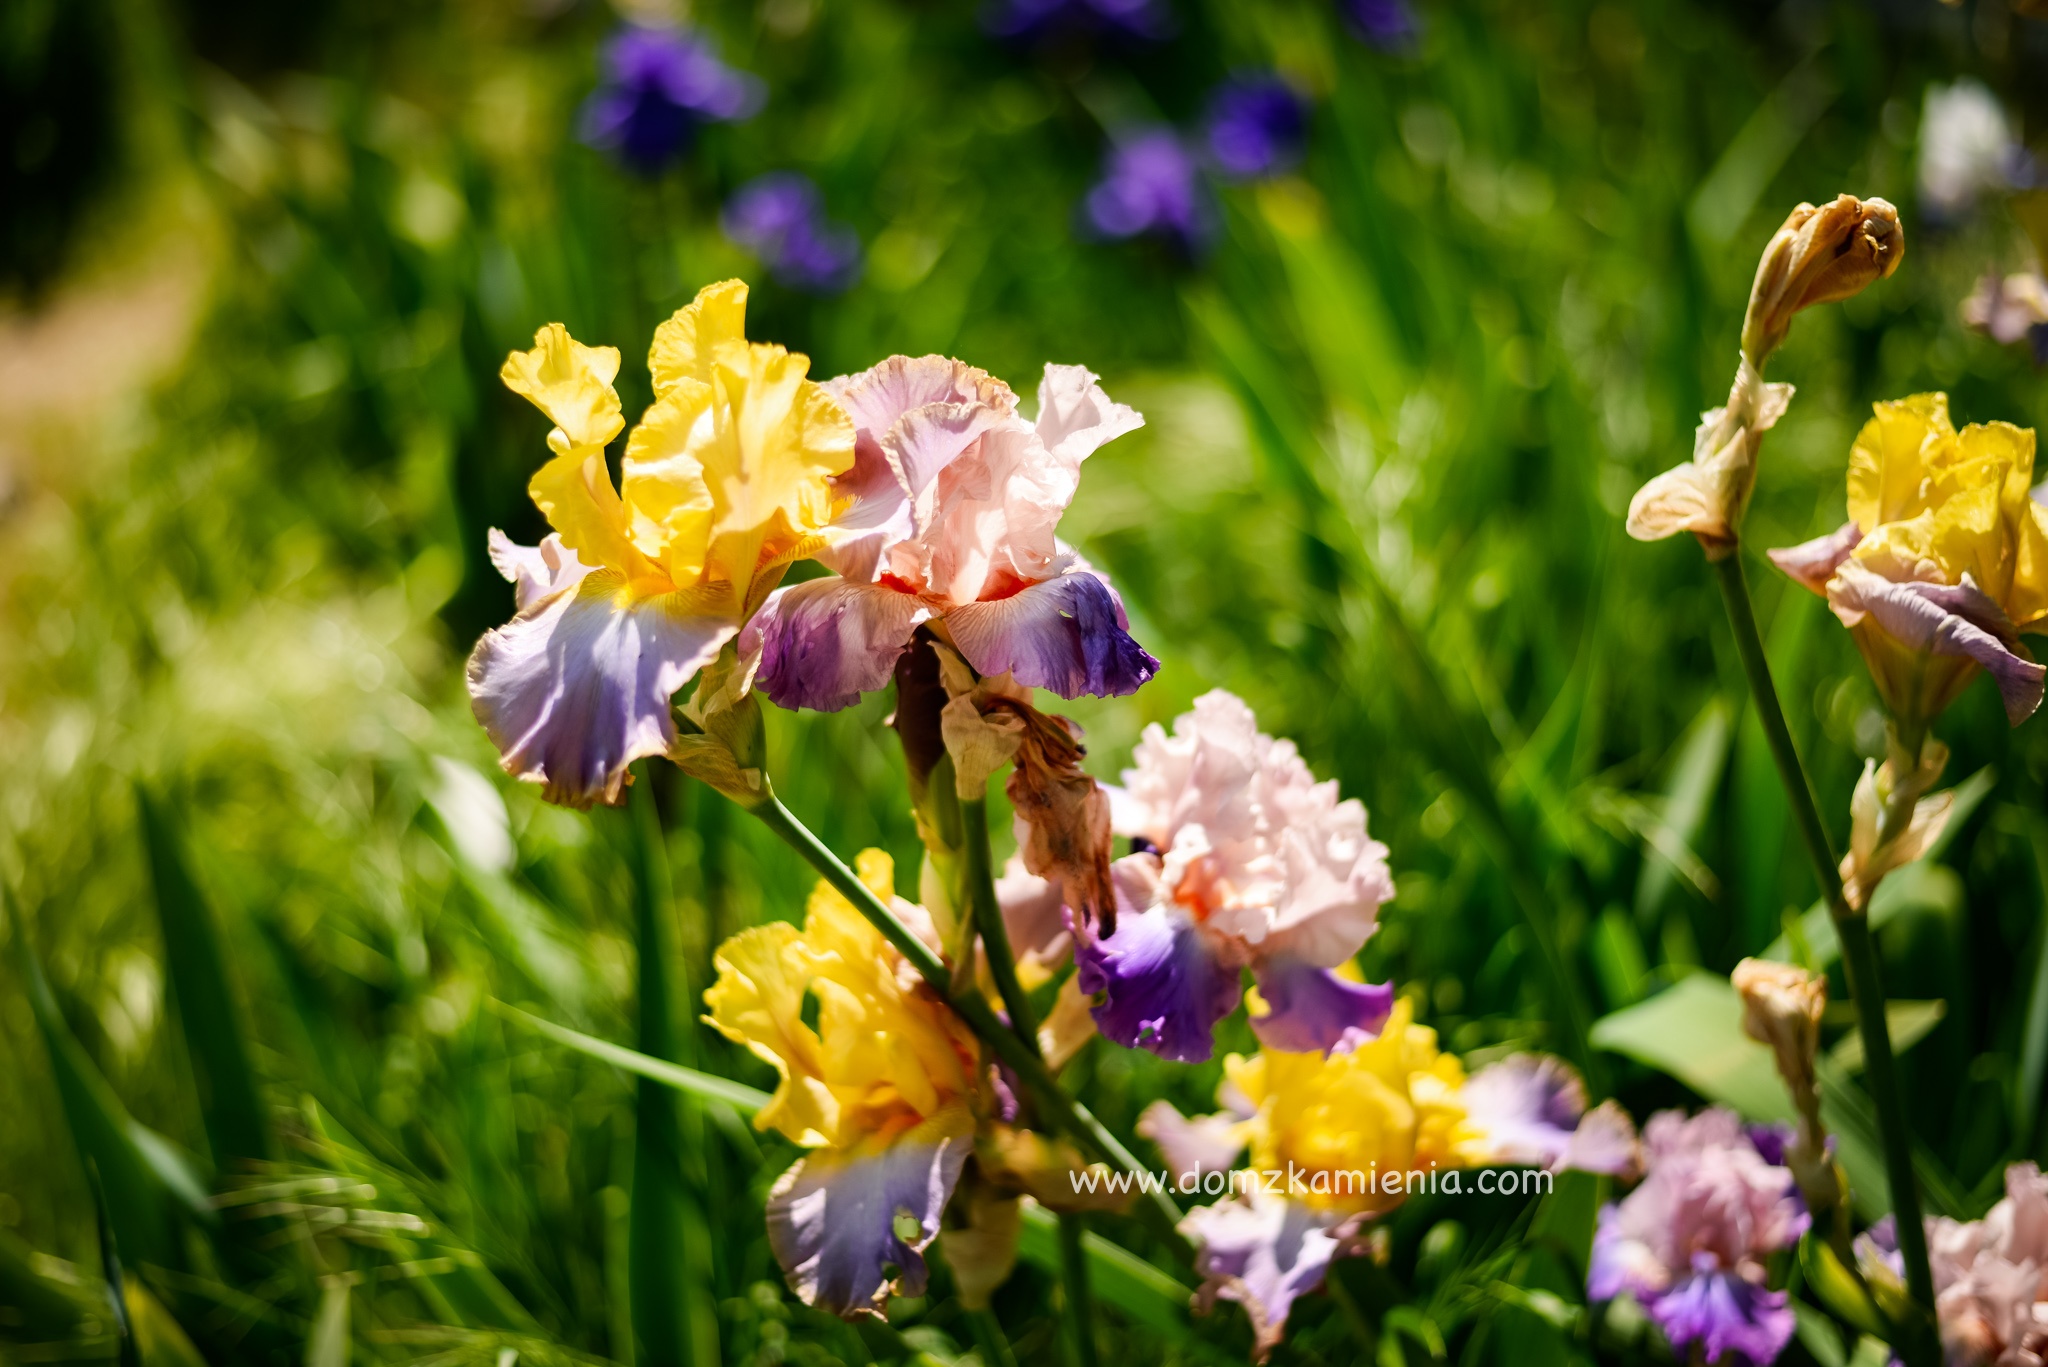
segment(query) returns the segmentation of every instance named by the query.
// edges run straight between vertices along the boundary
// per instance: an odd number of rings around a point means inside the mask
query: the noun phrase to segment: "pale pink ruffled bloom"
[[[936,622],[975,670],[1067,696],[1129,694],[1154,674],[1159,664],[1130,638],[1122,605],[1106,582],[1056,537],[1057,524],[1077,492],[1082,463],[1103,444],[1142,425],[1140,414],[1109,399],[1086,367],[1048,365],[1039,389],[1037,418],[1025,420],[1008,385],[963,362],[938,356],[893,357],[861,373],[827,383],[858,429],[854,467],[835,482],[844,503],[817,558],[837,574],[778,590],[747,630],[742,649],[760,654],[759,687],[780,705],[833,711],[888,683],[896,661],[921,623]]]
[[[1292,742],[1263,736],[1249,707],[1226,691],[1204,694],[1168,731],[1150,725],[1111,800],[1115,833],[1132,838],[1134,852],[1113,865],[1119,909],[1115,935],[1099,939],[1084,926],[1075,942],[1082,990],[1099,995],[1097,1027],[1117,1042],[1188,1062],[1209,1057],[1213,1027],[1239,1003],[1241,970],[1251,968],[1267,1009],[1251,1023],[1268,1048],[1319,1052],[1377,1031],[1392,1003],[1391,987],[1358,983],[1330,971],[1347,963],[1376,928],[1378,908],[1394,894],[1385,846],[1368,837],[1366,809],[1356,800],[1339,800],[1335,781],[1317,783]]]
[[[2048,1333],[2048,1179],[2033,1162],[2008,1166],[2005,1197],[1980,1221],[1962,1222],[1932,1215],[1925,1220],[1941,1335],[1947,1360],[1956,1367],[1973,1367],[2002,1362],[2033,1335]],[[1888,1218],[1858,1240],[1857,1251],[1866,1275],[1897,1283],[1901,1276],[1892,1221]]]

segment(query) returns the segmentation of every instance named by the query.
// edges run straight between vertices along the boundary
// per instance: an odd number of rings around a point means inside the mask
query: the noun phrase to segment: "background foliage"
[[[87,1151],[144,1294],[135,1333],[149,1361],[630,1360],[623,1254],[634,1126],[631,1082],[494,1012],[494,998],[610,1040],[634,1037],[636,892],[650,863],[627,813],[564,813],[501,781],[461,690],[462,653],[511,603],[483,556],[485,528],[539,532],[524,489],[543,431],[494,374],[545,320],[624,349],[627,411],[647,400],[643,339],[703,282],[738,273],[756,282],[753,328],[840,374],[892,352],[950,351],[1026,387],[1044,360],[1087,362],[1149,425],[1096,456],[1063,531],[1113,576],[1164,673],[1135,699],[1078,705],[1099,774],[1114,775],[1141,727],[1222,684],[1369,807],[1401,888],[1363,960],[1468,1057],[1572,1041],[1516,902],[1548,908],[1588,1021],[1763,948],[1813,896],[1698,552],[1626,541],[1619,516],[1640,480],[1677,460],[1728,376],[1755,252],[1791,203],[1848,190],[1902,205],[1910,251],[1894,280],[1802,321],[1773,372],[1801,393],[1769,444],[1750,544],[1785,545],[1839,522],[1845,448],[1869,401],[1942,386],[1962,420],[2048,421],[2048,398],[2026,356],[1964,331],[1956,306],[1981,271],[2022,261],[2003,206],[1941,225],[1916,211],[1919,112],[1929,83],[1982,78],[2030,130],[2048,116],[2048,29],[1994,1],[1431,5],[1408,51],[1363,44],[1327,0],[1177,1],[1170,39],[1000,42],[968,6],[905,0],[705,0],[692,20],[770,91],[755,119],[707,129],[681,165],[651,180],[622,172],[574,136],[613,12],[594,4],[21,0],[0,17],[5,109],[0,470],[0,874],[11,891],[0,933],[0,1273],[35,1305],[0,1323],[0,1354],[36,1362],[112,1353]],[[1988,1206],[2007,1160],[2043,1154],[2048,743],[2038,722],[2008,735],[1993,690],[1977,684],[1940,731],[1983,795],[1933,863],[1894,880],[1882,942],[1891,997],[1945,1005],[1902,1062],[1927,1163],[1959,1214]],[[1515,1360],[1654,1356],[1639,1324],[1582,1310],[1573,1260],[1591,1191],[1554,1206],[1419,1200],[1395,1219],[1390,1259],[1340,1264],[1337,1292],[1298,1307],[1285,1361]],[[760,1200],[789,1157],[717,1104],[682,1108],[679,1293],[707,1306],[696,1349],[731,1362],[952,1360],[976,1345],[942,1278],[889,1329],[825,1321],[786,1296],[765,1245]],[[1089,240],[1075,216],[1113,130],[1152,119],[1192,126],[1226,74],[1278,65],[1315,98],[1308,152],[1296,173],[1221,189],[1214,247]],[[681,981],[700,991],[719,937],[800,910],[810,874],[708,792],[655,776]],[[837,850],[881,843],[912,868],[916,841],[880,696],[841,716],[771,718],[776,784]],[[1825,607],[1751,568],[1788,713],[1840,827],[1855,774],[1883,743],[1875,696]],[[751,175],[801,169],[866,245],[861,281],[836,298],[789,292],[719,233],[718,203]],[[1218,1075],[1096,1045],[1076,1087],[1120,1134],[1154,1096],[1205,1109]],[[1250,1336],[1237,1310],[1164,1334],[1111,1295],[1104,1342],[1129,1361],[1237,1358]],[[252,1168],[199,1040],[240,1040],[279,1140]],[[1057,1358],[1055,1278],[1028,1261],[997,1302],[1018,1362]],[[232,979],[221,993],[174,1000],[165,950],[207,907]],[[1696,1099],[1680,1080],[1603,1051],[1593,1078],[1638,1113]],[[235,1203],[150,1222],[120,1192],[232,1173]],[[760,1084],[763,1067],[687,1026],[680,1047],[710,1070]],[[99,1151],[69,1118],[90,1101],[109,1125]],[[1134,1226],[1110,1233],[1187,1280]]]

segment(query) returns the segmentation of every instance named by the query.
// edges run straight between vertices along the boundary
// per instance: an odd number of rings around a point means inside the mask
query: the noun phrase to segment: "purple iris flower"
[[[1176,28],[1172,11],[1164,0],[997,0],[984,14],[984,26],[999,37],[1033,41],[1062,33],[1099,34],[1148,42],[1169,38]]]
[[[790,287],[814,293],[836,293],[848,287],[859,274],[862,247],[853,229],[826,219],[822,197],[814,184],[799,172],[770,172],[747,182],[730,198],[721,216],[721,227],[728,239],[760,259],[777,279]]]
[[[1356,33],[1369,44],[1383,51],[1400,52],[1411,47],[1419,33],[1419,24],[1408,0],[1339,0],[1340,8]]]
[[[1228,178],[1242,180],[1264,177],[1290,168],[1300,157],[1307,132],[1308,102],[1288,83],[1276,75],[1255,75],[1238,78],[1220,88],[1212,99],[1207,122],[1207,147],[1217,168]]]
[[[591,145],[616,152],[625,163],[647,175],[656,172],[688,147],[699,124],[746,119],[760,108],[766,93],[759,79],[725,66],[704,41],[681,30],[627,25],[606,42],[601,58],[606,78],[582,108],[582,138]]]
[[[1166,126],[1150,126],[1123,133],[1110,146],[1102,176],[1086,197],[1083,205],[1086,224],[1101,236],[1122,239],[1150,233],[1170,238],[1191,252],[1201,250],[1214,230],[1213,211],[1195,157],[1177,132]]]

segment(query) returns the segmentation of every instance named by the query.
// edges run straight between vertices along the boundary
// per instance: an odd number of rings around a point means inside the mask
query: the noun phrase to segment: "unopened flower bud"
[[[1806,307],[1848,298],[1895,270],[1904,253],[1904,236],[1895,207],[1882,199],[1861,200],[1845,193],[1826,206],[1799,205],[1769,243],[1758,266],[1742,334],[1742,351],[1759,367],[1784,339],[1795,314]]]
[[[1784,1157],[1812,1211],[1831,1209],[1841,1196],[1821,1119],[1816,1067],[1821,1021],[1827,998],[1826,979],[1787,963],[1749,958],[1738,963],[1730,978],[1743,1002],[1743,1028],[1746,1034],[1772,1048],[1774,1061],[1799,1113],[1797,1132]]]

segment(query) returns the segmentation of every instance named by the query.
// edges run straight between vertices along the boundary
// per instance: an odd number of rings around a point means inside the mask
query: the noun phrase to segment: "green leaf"
[[[1946,1002],[1939,1000],[1892,1000],[1885,1003],[1887,1026],[1894,1054],[1902,1055],[1934,1029],[1946,1015]],[[1828,1052],[1828,1060],[1833,1067],[1849,1073],[1861,1072],[1865,1059],[1861,1032],[1851,1029]]]
[[[1576,1279],[1582,1280],[1589,1264],[1591,1246],[1597,1223],[1598,1212],[1610,1180],[1598,1174],[1567,1169],[1556,1175],[1554,1186],[1540,1201],[1533,1216],[1528,1236],[1530,1243],[1548,1243],[1565,1257]]]
[[[1802,1240],[1799,1249],[1800,1264],[1807,1283],[1829,1309],[1853,1326],[1867,1333],[1884,1334],[1889,1332],[1884,1315],[1870,1297],[1854,1273],[1844,1266],[1831,1245],[1824,1239],[1810,1236]],[[1838,1359],[1840,1346],[1837,1339]]]
[[[23,936],[15,937],[31,1010],[45,1041],[56,1087],[81,1163],[98,1176],[114,1235],[131,1260],[176,1268],[181,1262],[172,1224],[177,1213],[211,1224],[217,1219],[209,1204],[205,1185],[186,1157],[166,1139],[134,1121],[68,1029],[39,964],[29,952]]]
[[[711,1284],[710,1235],[699,1200],[703,1186],[701,1116],[684,1113],[683,1099],[654,1078],[640,1077],[635,1097],[635,1146],[629,1202],[628,1283],[638,1367],[687,1367],[718,1362],[716,1301]],[[678,1058],[680,1037],[676,1019],[677,994],[671,971],[680,966],[671,929],[671,890],[661,831],[652,796],[652,779],[643,766],[631,794],[630,835],[638,989],[638,1040],[641,1054],[673,1063]]]
[[[304,1367],[348,1367],[350,1352],[350,1285],[347,1276],[325,1278],[314,1322],[306,1344]]]
[[[147,849],[163,945],[168,993],[182,1032],[198,1090],[198,1103],[215,1165],[221,1169],[269,1158],[273,1149],[268,1116],[251,1068],[237,992],[222,953],[218,922],[190,872],[174,816],[144,789],[136,788],[138,818]]]
[[[572,1050],[611,1065],[636,1076],[645,1077],[696,1096],[728,1104],[750,1114],[768,1105],[771,1095],[741,1083],[674,1064],[549,1022],[494,999],[489,1006],[507,1019],[523,1025]]]
[[[0,1229],[0,1337],[17,1342],[50,1341],[70,1336],[86,1313],[84,1305],[70,1287],[37,1271],[33,1261],[34,1251],[10,1233]]]
[[[2018,1153],[2032,1153],[2041,1134],[2044,1076],[2048,1074],[2048,917],[2042,918],[2036,937],[2038,944],[2023,1025],[2013,1098]],[[2038,889],[2048,894],[2048,822],[2029,814],[2026,824],[2035,859]]]
[[[1819,1367],[1846,1367],[1847,1353],[1839,1328],[1824,1314],[1794,1297],[1790,1303],[1795,1315],[1795,1333],[1798,1340],[1814,1358]]]
[[[1097,1303],[1113,1305],[1133,1323],[1172,1335],[1178,1343],[1213,1361],[1232,1361],[1196,1334],[1189,1318],[1190,1290],[1170,1275],[1098,1235],[1088,1233],[1082,1242]],[[1018,1251],[1022,1258],[1057,1274],[1060,1268],[1058,1221],[1053,1213],[1027,1199],[1022,1204],[1023,1218]]]
[[[1731,710],[1725,698],[1717,696],[1700,711],[1679,743],[1657,816],[1642,832],[1650,857],[1644,861],[1637,888],[1636,913],[1640,925],[1653,927],[1676,878],[1681,877],[1708,896],[1715,889],[1703,863],[1694,851],[1726,768],[1733,728]]]

